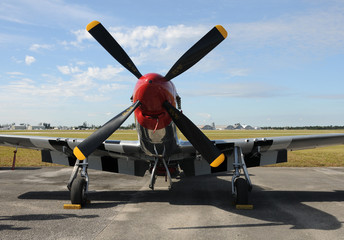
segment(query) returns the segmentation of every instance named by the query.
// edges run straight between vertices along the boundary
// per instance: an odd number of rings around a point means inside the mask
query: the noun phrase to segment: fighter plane
[[[232,184],[232,190],[233,199],[236,204],[248,204],[248,193],[253,188],[247,168],[283,162],[287,162],[287,151],[340,144],[344,144],[344,134],[332,134],[301,136],[290,136],[265,138],[211,140],[187,117],[181,112],[181,100],[171,80],[190,68],[206,55],[227,37],[227,32],[221,25],[217,25],[208,32],[181,57],[164,76],[155,73],[141,74],[133,62],[123,49],[99,21],[93,21],[87,25],[86,29],[115,59],[138,79],[131,98],[132,104],[85,139],[79,139],[27,136],[0,135],[0,145],[36,149],[41,151],[42,161],[66,165],[74,167],[67,186],[70,191],[71,200],[72,204],[86,204],[89,183],[88,168],[139,176],[144,176],[147,170],[151,173],[149,188],[153,189],[157,175],[164,175],[169,182],[169,187],[172,187],[172,178],[182,173],[186,176],[193,176],[210,174],[225,171],[233,171]],[[139,139],[134,141],[107,140],[110,135],[115,132],[133,112]],[[188,140],[184,141],[177,137],[177,127]]]

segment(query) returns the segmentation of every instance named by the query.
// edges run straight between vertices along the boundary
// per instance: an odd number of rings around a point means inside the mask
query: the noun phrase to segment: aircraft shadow
[[[251,194],[250,193],[251,202],[254,206],[254,210],[238,210],[231,204],[232,200],[231,191],[231,182],[220,178],[226,175],[217,175],[217,177],[211,176],[207,176],[183,178],[173,184],[173,188],[169,191],[167,189],[153,191],[148,188],[140,191],[133,190],[129,191],[90,191],[89,196],[92,203],[86,206],[86,208],[110,208],[120,204],[150,202],[166,202],[172,205],[206,205],[213,206],[232,213],[264,221],[269,223],[255,224],[231,225],[199,226],[184,228],[175,228],[170,230],[201,228],[222,228],[245,227],[270,226],[279,225],[291,225],[293,229],[309,229],[330,230],[339,229],[342,225],[335,216],[306,204],[308,202],[323,202],[344,201],[344,191],[325,192],[321,191],[273,191],[267,190],[255,185]],[[28,192],[17,197],[23,199],[62,200],[69,201],[69,191],[43,191],[41,192]]]
[[[100,216],[98,215],[87,215],[67,214],[27,214],[25,215],[18,215],[4,216],[0,216],[0,221],[24,221],[22,222],[29,221],[42,221],[57,220],[61,220],[69,218],[74,218],[87,219],[96,218]],[[28,230],[32,228],[24,227],[16,227],[13,225],[4,224],[0,224],[0,231],[5,230],[12,230],[17,231]]]
[[[15,167],[14,171],[15,170],[37,170],[42,168],[39,167]],[[0,170],[12,170],[12,167],[0,167]]]

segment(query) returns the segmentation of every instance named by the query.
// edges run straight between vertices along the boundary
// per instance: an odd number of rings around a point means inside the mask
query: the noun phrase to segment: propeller
[[[142,75],[136,67],[135,65],[123,49],[117,42],[103,26],[100,22],[96,21],[93,21],[87,25],[86,30],[105,48],[107,52],[111,54],[117,61],[127,69],[134,75],[139,79]]]
[[[174,64],[165,77],[168,80],[170,80],[187,70],[199,61],[227,37],[227,32],[221,25],[217,25],[212,29],[195,44]]]
[[[171,117],[173,121],[179,129],[190,142],[194,147],[212,167],[217,167],[225,160],[225,156],[219,150],[209,139],[194,123],[167,101],[165,101],[163,105],[166,110]]]
[[[100,128],[88,137],[76,147],[74,148],[73,152],[76,157],[80,160],[84,160],[86,158],[95,151],[98,146],[102,143],[114,132],[118,129],[121,125],[132,113],[141,103],[138,101],[132,105],[110,120],[106,123]]]
[[[225,156],[203,133],[194,123],[167,101],[162,104],[167,111],[173,121],[184,135],[194,147],[212,167],[217,167],[225,160]],[[221,25],[217,25],[211,30],[195,44],[174,64],[165,77],[168,81],[172,79],[190,68],[206,55],[227,37],[227,32]],[[109,137],[112,133],[118,129],[121,125],[132,113],[135,109],[142,104],[138,101],[136,102],[109,121],[74,148],[73,154],[80,160],[83,160],[95,151],[97,147]],[[123,49],[104,27],[99,21],[93,21],[87,25],[86,29],[112,56],[122,65],[138,78],[143,77],[130,58]]]

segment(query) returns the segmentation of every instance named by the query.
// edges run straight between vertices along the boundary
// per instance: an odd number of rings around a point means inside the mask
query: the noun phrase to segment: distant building
[[[203,130],[215,130],[215,128],[214,127],[209,125],[206,125],[201,128]]]
[[[235,130],[239,130],[243,129],[243,127],[240,123],[236,123],[235,125],[234,123],[234,128]]]
[[[254,128],[252,126],[248,125],[243,125],[243,129],[248,130],[253,130]]]
[[[75,128],[74,127],[62,126],[57,126],[52,129],[57,130],[75,130]]]
[[[18,125],[12,124],[13,125],[9,126],[9,130],[44,130],[47,128],[44,125],[32,126],[28,124],[22,124]]]
[[[34,126],[29,125],[27,128],[27,130],[45,130],[46,129],[44,125]]]
[[[25,124],[22,124],[18,125],[13,125],[11,126],[11,130],[26,130],[27,129],[27,125]]]
[[[229,125],[224,129],[227,130],[239,130],[243,129],[248,130],[259,130],[262,128],[258,127],[253,127],[249,125],[242,125],[239,123],[235,124],[233,127],[233,125]]]
[[[2,125],[0,128],[0,130],[11,130],[11,125],[5,124],[7,125]]]

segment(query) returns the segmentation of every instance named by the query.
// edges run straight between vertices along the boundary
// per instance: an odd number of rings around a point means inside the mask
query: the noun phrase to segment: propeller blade
[[[173,106],[166,100],[163,105],[169,114],[176,125],[179,129],[190,142],[194,147],[212,167],[218,167],[225,159],[224,155],[195,124],[182,113]]]
[[[135,103],[126,109],[106,123],[99,129],[92,134],[82,142],[76,147],[74,148],[73,152],[76,157],[80,160],[84,160],[86,158],[95,151],[97,147],[101,144],[114,132],[118,129],[121,125],[132,113],[141,103],[137,100]]]
[[[227,32],[221,25],[217,25],[204,36],[185,53],[172,67],[166,75],[165,78],[168,80],[170,80],[187,70],[199,61],[227,37]]]
[[[109,52],[114,58],[134,75],[139,79],[142,75],[136,67],[135,65],[130,58],[123,49],[117,42],[104,27],[100,22],[96,21],[93,21],[87,25],[86,30],[105,48],[107,52]]]

